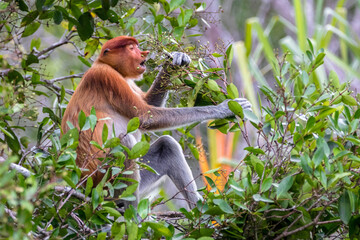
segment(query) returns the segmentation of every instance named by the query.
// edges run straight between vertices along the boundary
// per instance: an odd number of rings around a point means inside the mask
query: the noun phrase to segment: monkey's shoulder
[[[106,86],[110,87],[116,83],[126,83],[126,81],[120,73],[110,66],[106,64],[101,64],[95,63],[85,74],[83,77],[82,82],[86,85],[91,84],[95,84],[95,87],[98,83],[102,86]]]

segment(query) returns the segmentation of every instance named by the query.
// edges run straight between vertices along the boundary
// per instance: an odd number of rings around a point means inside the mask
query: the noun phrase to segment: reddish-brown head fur
[[[98,59],[99,62],[104,63],[109,65],[120,73],[123,77],[128,78],[139,78],[146,68],[144,64],[149,51],[141,51],[138,47],[138,42],[135,38],[127,36],[120,36],[110,40],[106,42],[102,48],[101,53]]]

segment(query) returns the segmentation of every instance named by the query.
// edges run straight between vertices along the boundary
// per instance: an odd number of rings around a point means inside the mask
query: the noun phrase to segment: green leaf
[[[313,84],[310,84],[306,89],[304,95],[306,97],[307,97],[315,92],[316,88],[317,87]]]
[[[79,36],[82,41],[84,41],[90,38],[92,35],[94,31],[94,21],[90,13],[91,12],[85,12],[78,18],[78,22],[77,29]]]
[[[97,39],[90,39],[92,40],[88,40],[84,51],[85,59],[88,59],[93,56],[98,47],[99,43],[99,40]]]
[[[88,129],[83,129],[84,126],[86,122],[86,117],[85,113],[81,110],[78,116],[78,122],[80,130],[86,130]]]
[[[148,215],[150,212],[150,204],[149,199],[145,198],[143,199],[142,199],[139,203],[137,208],[139,216],[143,219],[145,219]]]
[[[259,124],[260,122],[256,115],[251,111],[249,110],[245,110],[243,111],[244,113],[244,117],[250,121],[256,124]]]
[[[10,132],[9,132],[2,127],[0,125],[0,130],[6,135],[12,139],[15,139]]]
[[[103,149],[100,145],[100,144],[95,141],[90,141],[90,144],[94,146],[100,150],[104,150]]]
[[[276,190],[276,194],[278,199],[282,197],[282,195],[288,192],[288,191],[292,186],[294,182],[294,177],[292,176],[288,176],[282,180]]]
[[[258,202],[262,202],[273,203],[274,201],[268,198],[264,197],[259,194],[255,194],[254,196],[253,194],[253,199]]]
[[[329,74],[329,79],[333,86],[334,86],[335,90],[340,90],[340,82],[338,77],[335,71],[333,70],[331,70]]]
[[[162,15],[157,15],[155,18],[154,24],[158,24],[159,23],[163,20],[165,16],[161,14]]]
[[[173,30],[173,34],[175,38],[179,41],[181,41],[181,39],[184,33],[185,27],[175,27]]]
[[[120,212],[115,209],[111,207],[102,206],[102,210],[103,209],[112,216],[116,218],[115,219],[122,216],[120,213]]]
[[[139,18],[135,18],[133,17],[131,18],[127,21],[125,29],[126,28],[128,30],[134,25],[137,23],[138,19]]]
[[[353,175],[349,172],[344,172],[342,173],[336,173],[334,177],[334,178],[331,179],[329,183],[329,188],[335,187],[335,186],[339,180],[345,177]]]
[[[301,79],[304,85],[306,86],[309,82],[309,76],[307,72],[306,71],[302,71],[301,74]]]
[[[301,163],[300,161],[301,166],[306,174],[311,175],[312,175],[312,171],[313,172],[311,167],[310,167],[308,163],[310,160],[309,156],[306,152],[304,155],[300,157]]]
[[[36,9],[35,11],[33,11],[29,13],[24,17],[23,18],[21,22],[21,27],[23,27],[31,23],[38,17],[39,13]]]
[[[199,160],[200,155],[199,150],[194,144],[188,143],[187,145],[190,149],[192,153],[196,160]]]
[[[34,48],[39,49],[41,44],[41,38],[33,38],[31,42],[30,49],[33,50]]]
[[[148,151],[150,147],[150,144],[146,141],[142,141],[137,143],[136,143],[130,151],[129,155],[129,159],[135,159],[144,156]]]
[[[178,8],[184,4],[186,0],[171,0],[169,4],[170,8],[169,12],[171,12]]]
[[[341,196],[339,199],[339,211],[340,219],[346,224],[348,224],[350,220],[351,216],[352,215],[350,198],[347,191],[345,191]]]
[[[342,102],[348,105],[353,106],[357,106],[357,102],[352,96],[348,95],[342,95]]]
[[[127,187],[123,193],[121,194],[119,198],[121,199],[125,199],[126,201],[126,198],[130,196],[136,191],[138,187],[138,183],[135,183]]]
[[[244,117],[244,115],[242,107],[238,102],[234,101],[229,101],[228,104],[229,109],[236,115],[240,117],[242,120]]]
[[[26,148],[27,148],[29,143],[31,143],[31,141],[29,137],[25,136],[24,136],[20,138],[20,143]],[[1,131],[1,126],[0,129]]]
[[[73,184],[75,183],[71,180],[72,179],[67,176],[63,176],[63,178],[65,181],[71,188],[76,189],[76,184]]]
[[[14,81],[15,84],[17,84],[24,81],[24,79],[23,77],[18,71],[14,70],[10,70],[8,74],[8,77],[10,81]]]
[[[337,112],[337,108],[326,108],[324,111],[323,109],[317,117],[316,115],[316,121],[321,120],[325,117],[335,112],[336,110]]]
[[[9,3],[7,2],[2,2],[4,1],[0,2],[0,10],[4,10],[8,7]]]
[[[314,53],[314,49],[311,41],[308,37],[307,40],[311,53]]]
[[[212,53],[212,57],[213,56],[217,58],[221,57],[224,55],[214,52],[216,53]]]
[[[62,12],[58,10],[55,10],[54,13],[53,17],[54,23],[58,25],[62,22],[63,18]]]
[[[232,63],[234,53],[233,55],[233,45],[230,45],[226,51],[227,60],[226,64],[226,68],[224,69],[226,69],[230,68]]]
[[[62,136],[60,140],[61,146],[68,146],[68,144],[74,144],[78,141],[79,135],[78,130],[76,128],[72,128],[63,135]]]
[[[252,153],[257,154],[265,154],[265,152],[261,149],[257,147],[247,147],[243,149],[246,150]]]
[[[272,185],[272,177],[268,177],[266,178],[265,178],[261,186],[261,192],[265,192],[270,189],[270,188]]]
[[[34,55],[33,54],[29,54],[27,57],[25,64],[26,62],[26,66],[28,66],[34,63],[39,63],[39,59]]]
[[[154,169],[150,166],[146,164],[139,161],[136,161],[137,164],[142,168],[153,173],[157,175],[159,175],[159,173]]]
[[[239,96],[238,90],[236,86],[232,83],[227,86],[227,90],[228,96],[232,99],[238,98]]]
[[[318,148],[315,153],[313,157],[313,160],[315,167],[319,166],[324,158],[325,158],[325,156],[323,148]]]
[[[81,56],[78,56],[78,59],[85,65],[89,67],[91,67],[91,63],[89,63],[86,59]]]
[[[109,10],[110,6],[110,0],[101,0],[102,7],[106,10]]]
[[[221,169],[219,168],[215,168],[217,169],[212,169],[208,171],[207,170],[204,174],[203,172],[204,176],[206,174],[211,174],[219,171]]]
[[[104,147],[107,148],[113,148],[119,145],[120,143],[120,139],[118,137],[114,137],[114,138],[109,139],[104,143]]]
[[[209,79],[207,83],[208,84],[208,88],[213,91],[218,92],[220,92],[220,89],[217,83],[215,83],[217,82],[211,79]]]
[[[324,57],[325,57],[325,53],[321,52],[322,53],[319,53],[315,60],[315,65],[319,65],[322,64]]]
[[[93,185],[93,181],[92,177],[88,177],[87,179],[85,191],[85,196],[88,196],[91,192]]]
[[[169,228],[165,227],[163,224],[156,222],[146,222],[147,225],[157,233],[162,236],[167,237],[169,238],[173,236],[173,235]]]
[[[138,129],[140,125],[140,121],[138,117],[135,117],[131,119],[130,120],[127,125],[127,134],[136,132]]]
[[[104,144],[107,140],[108,136],[108,128],[106,123],[104,123],[102,133],[102,141]]]
[[[92,192],[91,201],[92,201],[93,209],[96,209],[98,206],[100,202],[100,196],[97,188],[94,188]]]
[[[47,0],[36,0],[35,3],[36,7],[38,11],[42,11],[42,9],[46,1]]]
[[[12,130],[10,127],[6,127],[3,132],[5,133],[6,132],[8,134],[5,134],[5,139],[7,143],[8,147],[10,147],[10,148],[14,153],[18,153],[18,152],[20,149],[20,144],[18,139],[16,135]],[[11,138],[10,136],[11,134]]]
[[[52,111],[52,109],[46,107],[45,106],[42,110],[43,113],[47,113],[49,115],[50,119],[54,121],[54,122],[59,124],[61,123],[61,119]]]
[[[314,60],[313,59],[313,54],[309,51],[307,49],[306,54],[307,56],[310,61]]]
[[[93,109],[94,111],[94,106],[91,111],[92,112],[88,117],[90,125],[91,131],[93,132],[95,127],[97,123],[97,121],[96,112],[94,115]]]
[[[224,200],[222,199],[215,199],[213,200],[214,204],[215,204],[220,207],[221,210],[226,213],[233,214],[234,214],[234,212],[230,205]]]
[[[26,26],[22,35],[22,37],[26,37],[31,35],[37,31],[41,24],[38,22],[34,22]]]
[[[97,233],[97,237],[96,240],[105,240],[107,235],[107,233],[106,232],[102,232],[98,234]],[[117,211],[113,209],[113,210],[117,212]]]

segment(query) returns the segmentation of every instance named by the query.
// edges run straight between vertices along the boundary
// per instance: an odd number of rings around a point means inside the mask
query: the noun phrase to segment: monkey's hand
[[[247,110],[252,111],[252,106],[250,102],[245,98],[237,98],[232,101],[234,101],[238,102],[241,106],[244,109],[242,110]]]
[[[171,55],[172,61],[172,65],[175,66],[187,66],[191,63],[191,59],[190,58],[186,53],[178,52],[172,52]]]
[[[221,106],[224,110],[225,108],[225,113],[226,117],[234,116],[234,113],[229,109],[228,104],[229,101],[235,101],[240,104],[243,110],[253,111],[251,110],[252,106],[250,102],[245,98],[238,98],[234,99],[228,99],[222,102],[219,106]],[[244,120],[246,120],[245,118]]]

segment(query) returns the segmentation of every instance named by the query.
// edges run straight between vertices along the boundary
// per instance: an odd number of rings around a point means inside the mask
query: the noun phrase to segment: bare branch
[[[55,186],[55,191],[58,192],[69,194],[83,201],[90,201],[92,200],[88,197],[87,197],[83,194],[76,191],[70,187],[59,186]]]
[[[47,80],[43,79],[41,81],[45,82],[47,85],[47,87],[53,88],[55,90],[59,92],[61,91],[61,88],[60,87],[55,85],[51,80]],[[65,89],[65,92],[70,95],[71,95],[75,92],[73,90]]]
[[[49,82],[54,83],[60,81],[61,81],[72,78],[83,78],[81,77],[85,74],[84,73],[80,73],[78,74],[73,74],[68,76],[58,77],[60,78],[55,78],[51,80],[49,80]]]
[[[11,70],[12,69],[4,69],[6,70],[1,70],[0,72],[0,76],[3,77],[3,76],[7,76]]]
[[[34,174],[27,169],[19,165],[14,163],[10,163],[10,169],[13,170],[14,170],[21,174],[25,177],[26,177],[26,178],[31,176],[32,175]],[[0,156],[0,163],[7,161],[4,158]]]
[[[38,52],[34,54],[40,61],[40,59],[44,59],[48,57],[51,52],[58,47],[63,45],[69,43],[72,36],[73,31],[70,31],[65,37],[56,43],[53,44],[49,47]],[[48,55],[45,55],[46,54]]]
[[[86,225],[75,213],[71,212],[70,214],[72,218],[76,221],[80,228],[82,228],[86,233],[90,233],[91,234],[95,233],[95,231],[91,229],[87,226]]]

